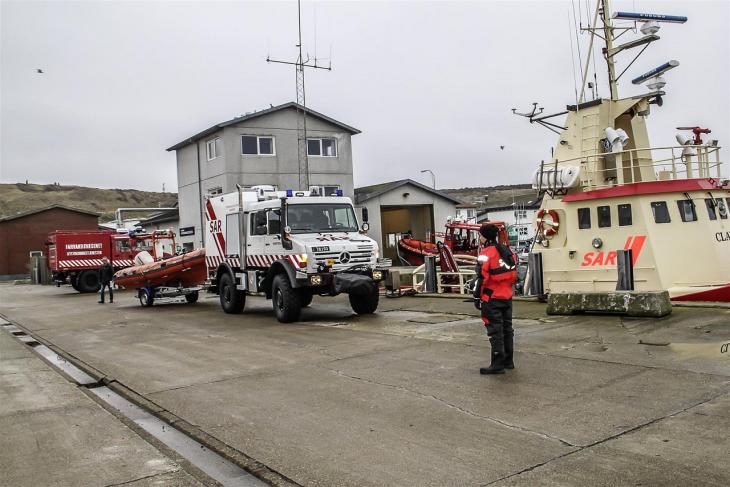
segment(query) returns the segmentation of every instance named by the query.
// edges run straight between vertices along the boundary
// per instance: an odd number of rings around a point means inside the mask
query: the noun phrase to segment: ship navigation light
[[[640,29],[641,33],[645,35],[651,35],[655,34],[660,30],[660,26],[657,21],[648,21],[643,23]]]

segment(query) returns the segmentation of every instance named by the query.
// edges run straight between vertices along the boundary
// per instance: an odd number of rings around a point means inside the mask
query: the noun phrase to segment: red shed
[[[20,277],[29,275],[30,252],[39,251],[45,253],[45,242],[50,232],[57,230],[97,230],[99,214],[58,204],[18,214],[0,218],[0,276],[16,276]]]

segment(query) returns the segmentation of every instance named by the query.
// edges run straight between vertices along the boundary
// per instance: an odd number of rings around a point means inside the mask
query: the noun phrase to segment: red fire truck
[[[68,283],[76,290],[83,293],[95,292],[99,290],[98,268],[102,265],[102,257],[108,257],[115,271],[134,265],[134,256],[143,251],[149,252],[156,260],[172,256],[175,252],[175,234],[171,231],[156,231],[149,233],[131,232],[127,233],[115,232],[111,230],[88,231],[78,230],[59,230],[50,233],[46,242],[49,268],[57,285]]]

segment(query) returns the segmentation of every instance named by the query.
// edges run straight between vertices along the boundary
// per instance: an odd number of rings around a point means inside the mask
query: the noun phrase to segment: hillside
[[[537,192],[531,188],[530,184],[520,184],[518,185],[501,185],[489,187],[471,187],[452,189],[442,189],[441,191],[461,200],[467,203],[471,203],[476,204],[478,208],[487,207],[496,207],[510,205],[514,200],[524,202],[532,199],[537,196]],[[485,196],[489,197],[485,202]]]
[[[0,218],[56,204],[77,208],[102,214],[100,221],[108,221],[113,219],[115,210],[120,207],[169,207],[177,203],[177,194],[141,191],[132,189],[102,189],[78,186],[72,186],[28,184],[16,183],[18,184],[0,184]]]

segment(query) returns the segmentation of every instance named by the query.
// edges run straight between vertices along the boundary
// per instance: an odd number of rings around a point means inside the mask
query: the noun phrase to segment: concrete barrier
[[[617,291],[613,292],[572,292],[550,293],[548,297],[547,314],[556,315],[564,315],[584,312],[622,314],[629,316],[648,317],[661,317],[670,314],[672,309],[669,293],[665,291],[644,292],[630,291]]]

